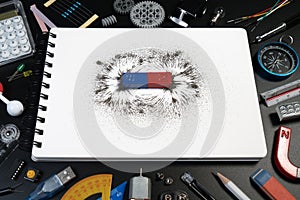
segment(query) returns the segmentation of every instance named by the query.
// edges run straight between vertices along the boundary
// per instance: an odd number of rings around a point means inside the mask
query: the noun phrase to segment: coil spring
[[[113,15],[109,15],[111,16],[106,17],[101,20],[102,22],[103,27],[106,27],[111,25],[117,23],[117,18]]]

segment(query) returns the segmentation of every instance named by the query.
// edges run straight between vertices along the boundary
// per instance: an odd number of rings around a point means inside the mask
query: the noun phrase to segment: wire
[[[271,14],[280,8],[281,8],[287,5],[293,1],[291,0],[282,0],[277,7],[273,9],[275,11],[272,11],[272,9],[274,6],[268,8],[264,10],[254,14],[247,16],[240,17],[233,19],[228,20],[227,23],[232,23],[237,24],[248,20],[251,19],[263,16],[267,14],[267,13],[271,11],[273,12],[268,15],[270,15]],[[253,22],[247,25],[246,26],[252,25],[253,23]]]
[[[258,21],[258,19],[245,25],[245,27],[249,27],[254,24],[256,23],[258,24],[256,24],[254,29],[252,28],[251,32],[259,25],[261,20]],[[291,0],[285,3],[281,3],[278,7],[274,8],[277,9],[275,11],[280,8],[284,6],[285,5],[289,4],[291,1]],[[264,15],[268,13],[267,11]],[[287,1],[285,0],[282,2]]]
[[[289,1],[290,0],[286,0],[283,2],[277,7],[277,6],[280,2],[280,0],[278,0],[270,10],[264,15],[256,20],[256,24],[254,26],[251,30],[251,32],[253,32],[263,20],[273,13],[280,8],[279,6],[284,4],[285,3]]]
[[[0,189],[0,196],[2,196],[16,192],[24,192],[22,191],[17,190],[15,189],[23,184],[21,183],[18,184],[12,187],[8,187]]]

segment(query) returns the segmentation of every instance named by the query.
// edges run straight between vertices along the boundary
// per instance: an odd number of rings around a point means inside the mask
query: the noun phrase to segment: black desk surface
[[[267,144],[268,152],[267,156],[258,162],[176,162],[165,168],[158,171],[164,173],[166,177],[174,177],[174,183],[170,186],[166,186],[161,182],[155,181],[155,175],[157,171],[144,174],[152,179],[152,199],[157,199],[159,194],[164,191],[178,189],[187,191],[191,199],[198,199],[179,179],[180,175],[185,171],[189,171],[218,199],[233,199],[230,193],[225,190],[211,173],[219,171],[235,182],[251,199],[266,199],[266,197],[253,186],[248,177],[258,168],[263,168],[267,170],[274,176],[298,199],[300,199],[299,183],[291,182],[283,177],[276,169],[274,165],[273,156],[272,152],[275,132],[280,125],[285,125],[293,129],[292,141],[290,147],[290,158],[295,165],[300,165],[299,147],[300,133],[300,123],[296,121],[281,123],[271,114],[275,112],[274,107],[268,108],[263,104],[260,104],[261,111]],[[18,189],[24,192],[11,194],[0,198],[1,199],[23,199],[35,188],[37,184],[23,180],[24,171],[16,181],[12,181],[10,177],[14,169],[10,167],[19,159],[25,160],[28,166],[39,169],[42,173],[42,180],[58,172],[69,165],[73,168],[77,175],[76,180],[66,186],[68,188],[81,179],[90,175],[104,173],[113,173],[113,188],[124,181],[129,179],[135,174],[124,173],[107,167],[99,162],[45,163],[39,163],[33,162],[30,158],[30,151],[24,151],[17,148],[0,167],[0,188],[10,186],[20,182],[24,184]],[[193,27],[207,27],[209,21],[215,8],[219,6],[223,6],[226,12],[226,16],[219,24],[219,26],[230,26],[225,23],[225,20],[251,14],[262,10],[274,4],[275,0],[251,0],[246,1],[234,0],[210,0],[208,4],[208,8],[207,12],[203,17],[192,20],[190,24]],[[11,99],[17,99],[23,102],[28,101],[28,93],[32,80],[28,78],[13,82],[8,84],[6,77],[12,74],[19,63],[24,63],[30,68],[35,69],[35,56],[0,67],[0,80],[5,86],[6,96]],[[254,32],[247,31],[251,41],[258,34],[268,30],[294,14],[299,13],[300,2],[295,0],[294,2],[280,10],[264,20]],[[23,2],[30,26],[32,32],[37,44],[41,32],[32,14],[29,9],[29,6],[34,3],[51,19],[59,26],[72,27],[72,24],[59,18],[57,14],[50,10],[43,7],[44,1],[38,1],[31,0]],[[112,6],[112,0],[106,1],[98,1],[86,0],[81,2],[102,18],[114,13]],[[296,80],[300,77],[300,69],[297,72],[287,79],[275,82],[262,79],[256,72],[255,76],[258,94],[262,92],[280,85]],[[21,126],[22,116],[15,118],[9,116],[6,112],[4,103],[0,103],[0,124],[13,123]],[[286,31],[285,34],[292,35],[295,41],[293,46],[298,53],[300,53],[300,24]],[[158,0],[165,9],[168,16],[175,10],[177,1]],[[112,27],[134,27],[131,23],[128,16],[116,15],[120,21]],[[267,41],[260,44],[250,45],[253,57],[260,46],[269,41],[277,41],[282,34],[275,36]],[[175,25],[167,18],[161,27],[175,27]],[[91,26],[102,28],[100,19]],[[53,199],[60,199],[66,190],[57,194]],[[251,120],[248,125],[251,126]]]

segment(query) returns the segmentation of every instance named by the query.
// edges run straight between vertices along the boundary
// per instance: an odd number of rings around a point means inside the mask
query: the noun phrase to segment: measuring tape
[[[263,93],[261,93],[261,97],[265,100],[265,102],[268,107],[275,105],[281,102],[292,98],[300,95],[300,79],[293,82],[281,86],[265,92]]]
[[[100,193],[102,194],[102,200],[110,200],[110,193],[112,181],[112,174],[99,174],[97,175],[90,176],[86,178],[85,178],[78,182],[74,185],[65,193],[61,199],[62,200],[81,200],[86,199],[91,196]]]

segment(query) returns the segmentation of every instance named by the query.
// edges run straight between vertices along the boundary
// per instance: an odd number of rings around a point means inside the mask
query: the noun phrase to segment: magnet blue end
[[[263,187],[268,180],[272,177],[266,170],[262,169],[259,169],[254,172],[256,173],[254,173],[250,176],[251,180],[253,180],[258,186]]]

